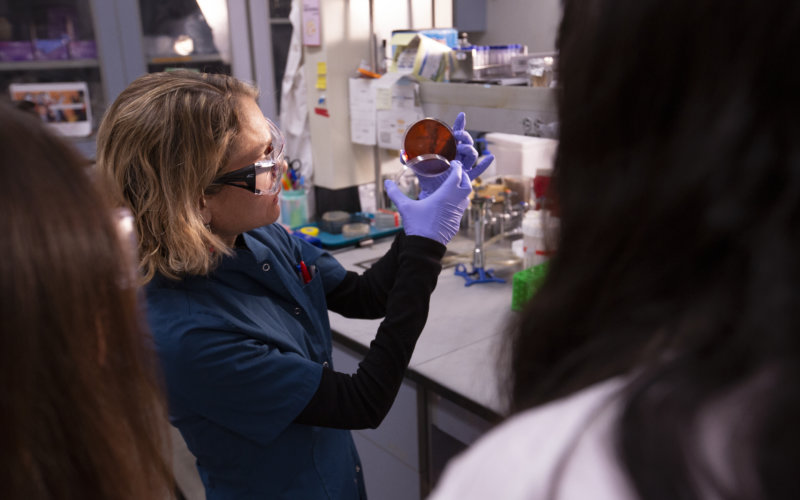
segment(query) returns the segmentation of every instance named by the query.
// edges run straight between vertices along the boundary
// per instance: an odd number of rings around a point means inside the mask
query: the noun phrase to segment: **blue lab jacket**
[[[256,498],[318,499],[356,499],[365,497],[360,461],[349,431],[296,424],[292,421],[303,410],[318,387],[324,363],[332,366],[330,330],[325,295],[339,284],[347,273],[331,255],[289,234],[281,227],[273,224],[242,235],[246,248],[237,248],[234,256],[224,258],[219,267],[207,276],[195,276],[176,281],[158,276],[146,286],[148,317],[167,383],[170,420],[180,431],[194,456],[209,500]],[[294,267],[302,260],[315,271],[311,281],[305,285]]]

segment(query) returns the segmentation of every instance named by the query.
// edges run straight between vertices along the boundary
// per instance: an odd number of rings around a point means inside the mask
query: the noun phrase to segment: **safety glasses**
[[[254,163],[219,176],[213,181],[211,185],[226,185],[243,188],[257,195],[272,195],[277,193],[280,189],[281,184],[280,179],[284,169],[284,150],[285,140],[283,135],[274,123],[267,119],[272,140],[270,149],[265,158]]]

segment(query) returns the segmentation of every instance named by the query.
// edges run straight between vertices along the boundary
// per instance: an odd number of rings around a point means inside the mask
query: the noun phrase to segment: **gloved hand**
[[[454,136],[457,142],[457,150],[455,160],[461,163],[462,167],[471,181],[478,177],[487,169],[494,159],[494,155],[488,155],[483,158],[480,163],[474,165],[478,155],[477,151],[473,146],[473,140],[469,133],[465,130],[465,115],[462,111],[457,117],[454,123],[453,128]],[[421,200],[431,195],[445,180],[450,173],[449,170],[435,177],[418,176],[420,187],[419,199]]]
[[[468,204],[468,196],[472,191],[471,182],[467,174],[463,170],[459,161],[453,160],[448,174],[435,193],[423,200],[412,200],[405,196],[392,180],[385,180],[385,190],[389,197],[393,201],[402,217],[406,234],[426,237],[446,245],[458,231],[463,213]]]

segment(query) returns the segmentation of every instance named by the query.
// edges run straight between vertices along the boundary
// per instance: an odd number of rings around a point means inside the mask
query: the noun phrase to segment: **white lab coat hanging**
[[[281,127],[286,137],[286,155],[293,160],[299,160],[300,170],[299,174],[304,176],[307,183],[312,179],[313,169],[312,151],[308,118],[308,111],[303,62],[301,12],[303,3],[299,0],[293,0],[289,19],[293,28],[285,70],[281,88],[281,104],[280,119]]]

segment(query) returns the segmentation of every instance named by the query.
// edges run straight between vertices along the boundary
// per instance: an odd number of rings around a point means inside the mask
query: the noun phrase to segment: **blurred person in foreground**
[[[170,498],[173,486],[168,457],[168,425],[152,341],[138,305],[133,252],[123,221],[91,179],[87,160],[42,123],[38,116],[0,103],[0,234],[0,324],[0,378],[3,396],[0,400],[0,479],[3,499],[119,499]]]
[[[391,180],[386,190],[403,218],[404,226],[387,253],[362,275],[346,271],[330,254],[292,235],[279,224],[281,177],[286,169],[281,131],[258,108],[256,88],[229,76],[183,72],[148,74],[134,81],[109,108],[98,132],[98,164],[118,202],[132,210],[139,239],[140,268],[146,285],[148,317],[166,376],[171,419],[197,458],[197,466],[209,499],[248,498],[356,499],[365,497],[361,465],[349,429],[376,428],[392,406],[417,340],[427,320],[429,300],[439,274],[446,245],[456,233],[471,190],[471,182],[489,163],[474,165],[477,155],[460,115],[454,128],[461,145],[449,171],[422,184],[424,199],[408,200]],[[348,317],[384,319],[356,374],[337,372],[333,367],[329,309]]]
[[[800,43],[800,3],[794,0],[723,2],[704,0],[566,0],[558,42],[560,139],[553,177],[560,218],[556,252],[545,282],[510,333],[510,400],[514,416],[452,462],[432,498],[657,499],[796,499],[800,488],[800,433],[800,186],[800,74],[790,61]]]

